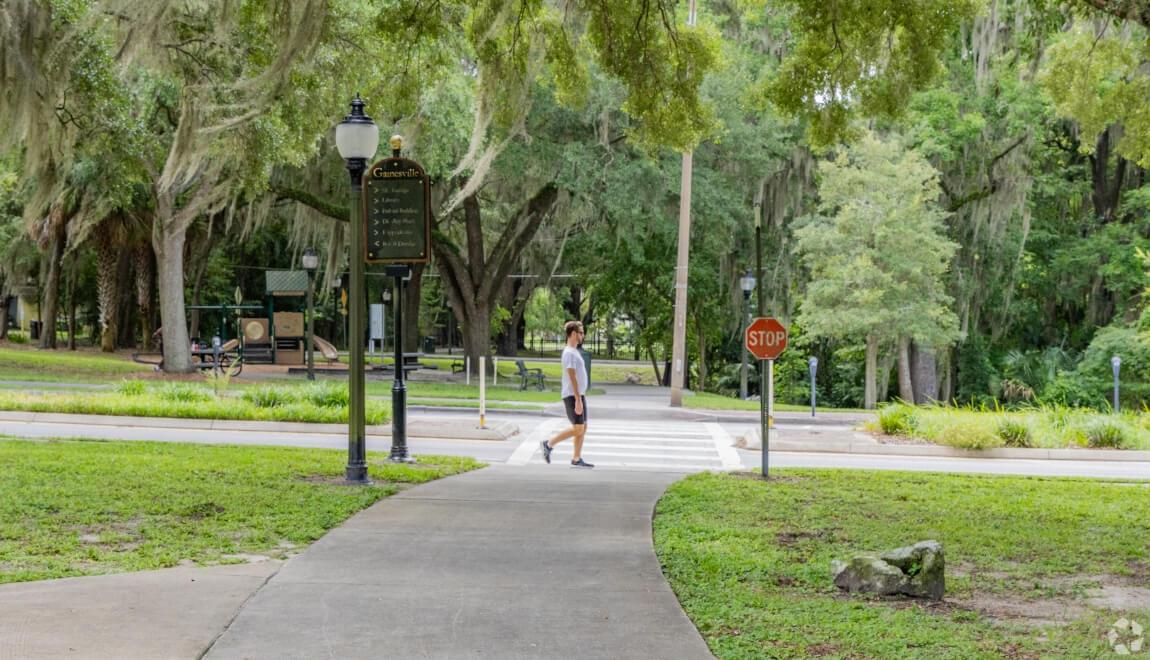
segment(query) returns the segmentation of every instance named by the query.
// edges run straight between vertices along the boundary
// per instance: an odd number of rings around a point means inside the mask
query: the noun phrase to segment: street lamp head
[[[333,289],[337,290],[341,288],[342,284],[342,278],[338,276],[334,279],[333,284]]]
[[[317,253],[312,247],[307,247],[302,254],[301,259],[302,267],[311,274],[318,268],[319,260]]]
[[[749,268],[747,269],[745,274],[739,281],[741,290],[743,291],[744,295],[748,297],[754,289],[756,285],[756,279]]]
[[[390,288],[384,288],[382,291],[381,298],[383,303],[388,304],[392,301],[392,292]]]
[[[351,103],[351,112],[336,126],[335,135],[337,148],[341,157],[347,161],[358,159],[366,161],[374,156],[378,147],[379,139],[379,130],[372,118],[364,113],[365,104],[358,95]]]
[[[1115,369],[1119,368],[1122,362],[1120,356],[1115,355],[1110,360],[1112,367]]]

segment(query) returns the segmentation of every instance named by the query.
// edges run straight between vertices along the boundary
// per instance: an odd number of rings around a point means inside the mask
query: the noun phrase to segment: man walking
[[[567,416],[573,427],[559,433],[549,440],[540,442],[544,460],[549,464],[554,446],[565,439],[574,438],[574,446],[572,467],[591,468],[595,466],[582,460],[581,454],[586,428],[587,415],[585,394],[589,384],[584,361],[578,347],[582,342],[584,333],[582,324],[578,321],[569,321],[564,326],[567,341],[561,357],[562,375],[562,394]]]

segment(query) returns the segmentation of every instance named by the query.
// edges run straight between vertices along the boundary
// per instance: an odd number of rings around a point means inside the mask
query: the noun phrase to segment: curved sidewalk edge
[[[493,467],[425,484],[386,499],[361,512],[292,559],[249,602],[205,655],[206,659],[355,657],[626,658],[712,658],[709,650],[668,586],[653,548],[651,526],[655,503],[677,475],[620,471],[574,470],[559,466]]]

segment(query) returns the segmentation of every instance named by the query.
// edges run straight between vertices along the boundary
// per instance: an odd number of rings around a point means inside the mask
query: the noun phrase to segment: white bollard
[[[498,356],[493,356],[493,385],[497,387],[498,371]]]
[[[479,399],[479,413],[480,419],[479,428],[486,428],[485,423],[485,360],[485,356],[479,356],[479,388],[480,392]]]
[[[466,355],[465,360],[465,374],[466,372],[465,384],[470,387],[470,357]]]

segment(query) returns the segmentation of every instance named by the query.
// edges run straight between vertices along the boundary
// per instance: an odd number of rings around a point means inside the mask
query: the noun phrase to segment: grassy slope
[[[421,456],[417,465],[391,464],[384,454],[368,454],[372,486],[351,488],[340,484],[346,463],[346,452],[337,450],[78,441],[36,441],[0,439],[0,525],[0,583],[171,567],[185,559],[201,564],[243,561],[226,556],[240,553],[281,556],[318,538],[352,514],[407,484],[420,483],[482,466],[470,458]]]
[[[855,553],[886,550],[929,538],[943,542],[946,551],[948,600],[1005,599],[1021,607],[1059,597],[1076,604],[1100,574],[1144,584],[1150,571],[1150,486],[1145,482],[1124,483],[1083,480],[871,472],[867,471],[785,471],[768,484],[755,477],[707,474],[692,476],[672,486],[657,506],[654,530],[656,549],[673,589],[715,654],[722,658],[800,657],[804,656],[957,658],[1066,656],[1101,657],[1112,654],[1103,637],[1117,614],[1085,610],[1066,625],[1034,629],[1017,620],[991,621],[976,609],[954,602],[936,606],[921,602],[842,595],[831,585],[829,561]],[[1144,622],[1150,621],[1150,610],[1123,613]]]

